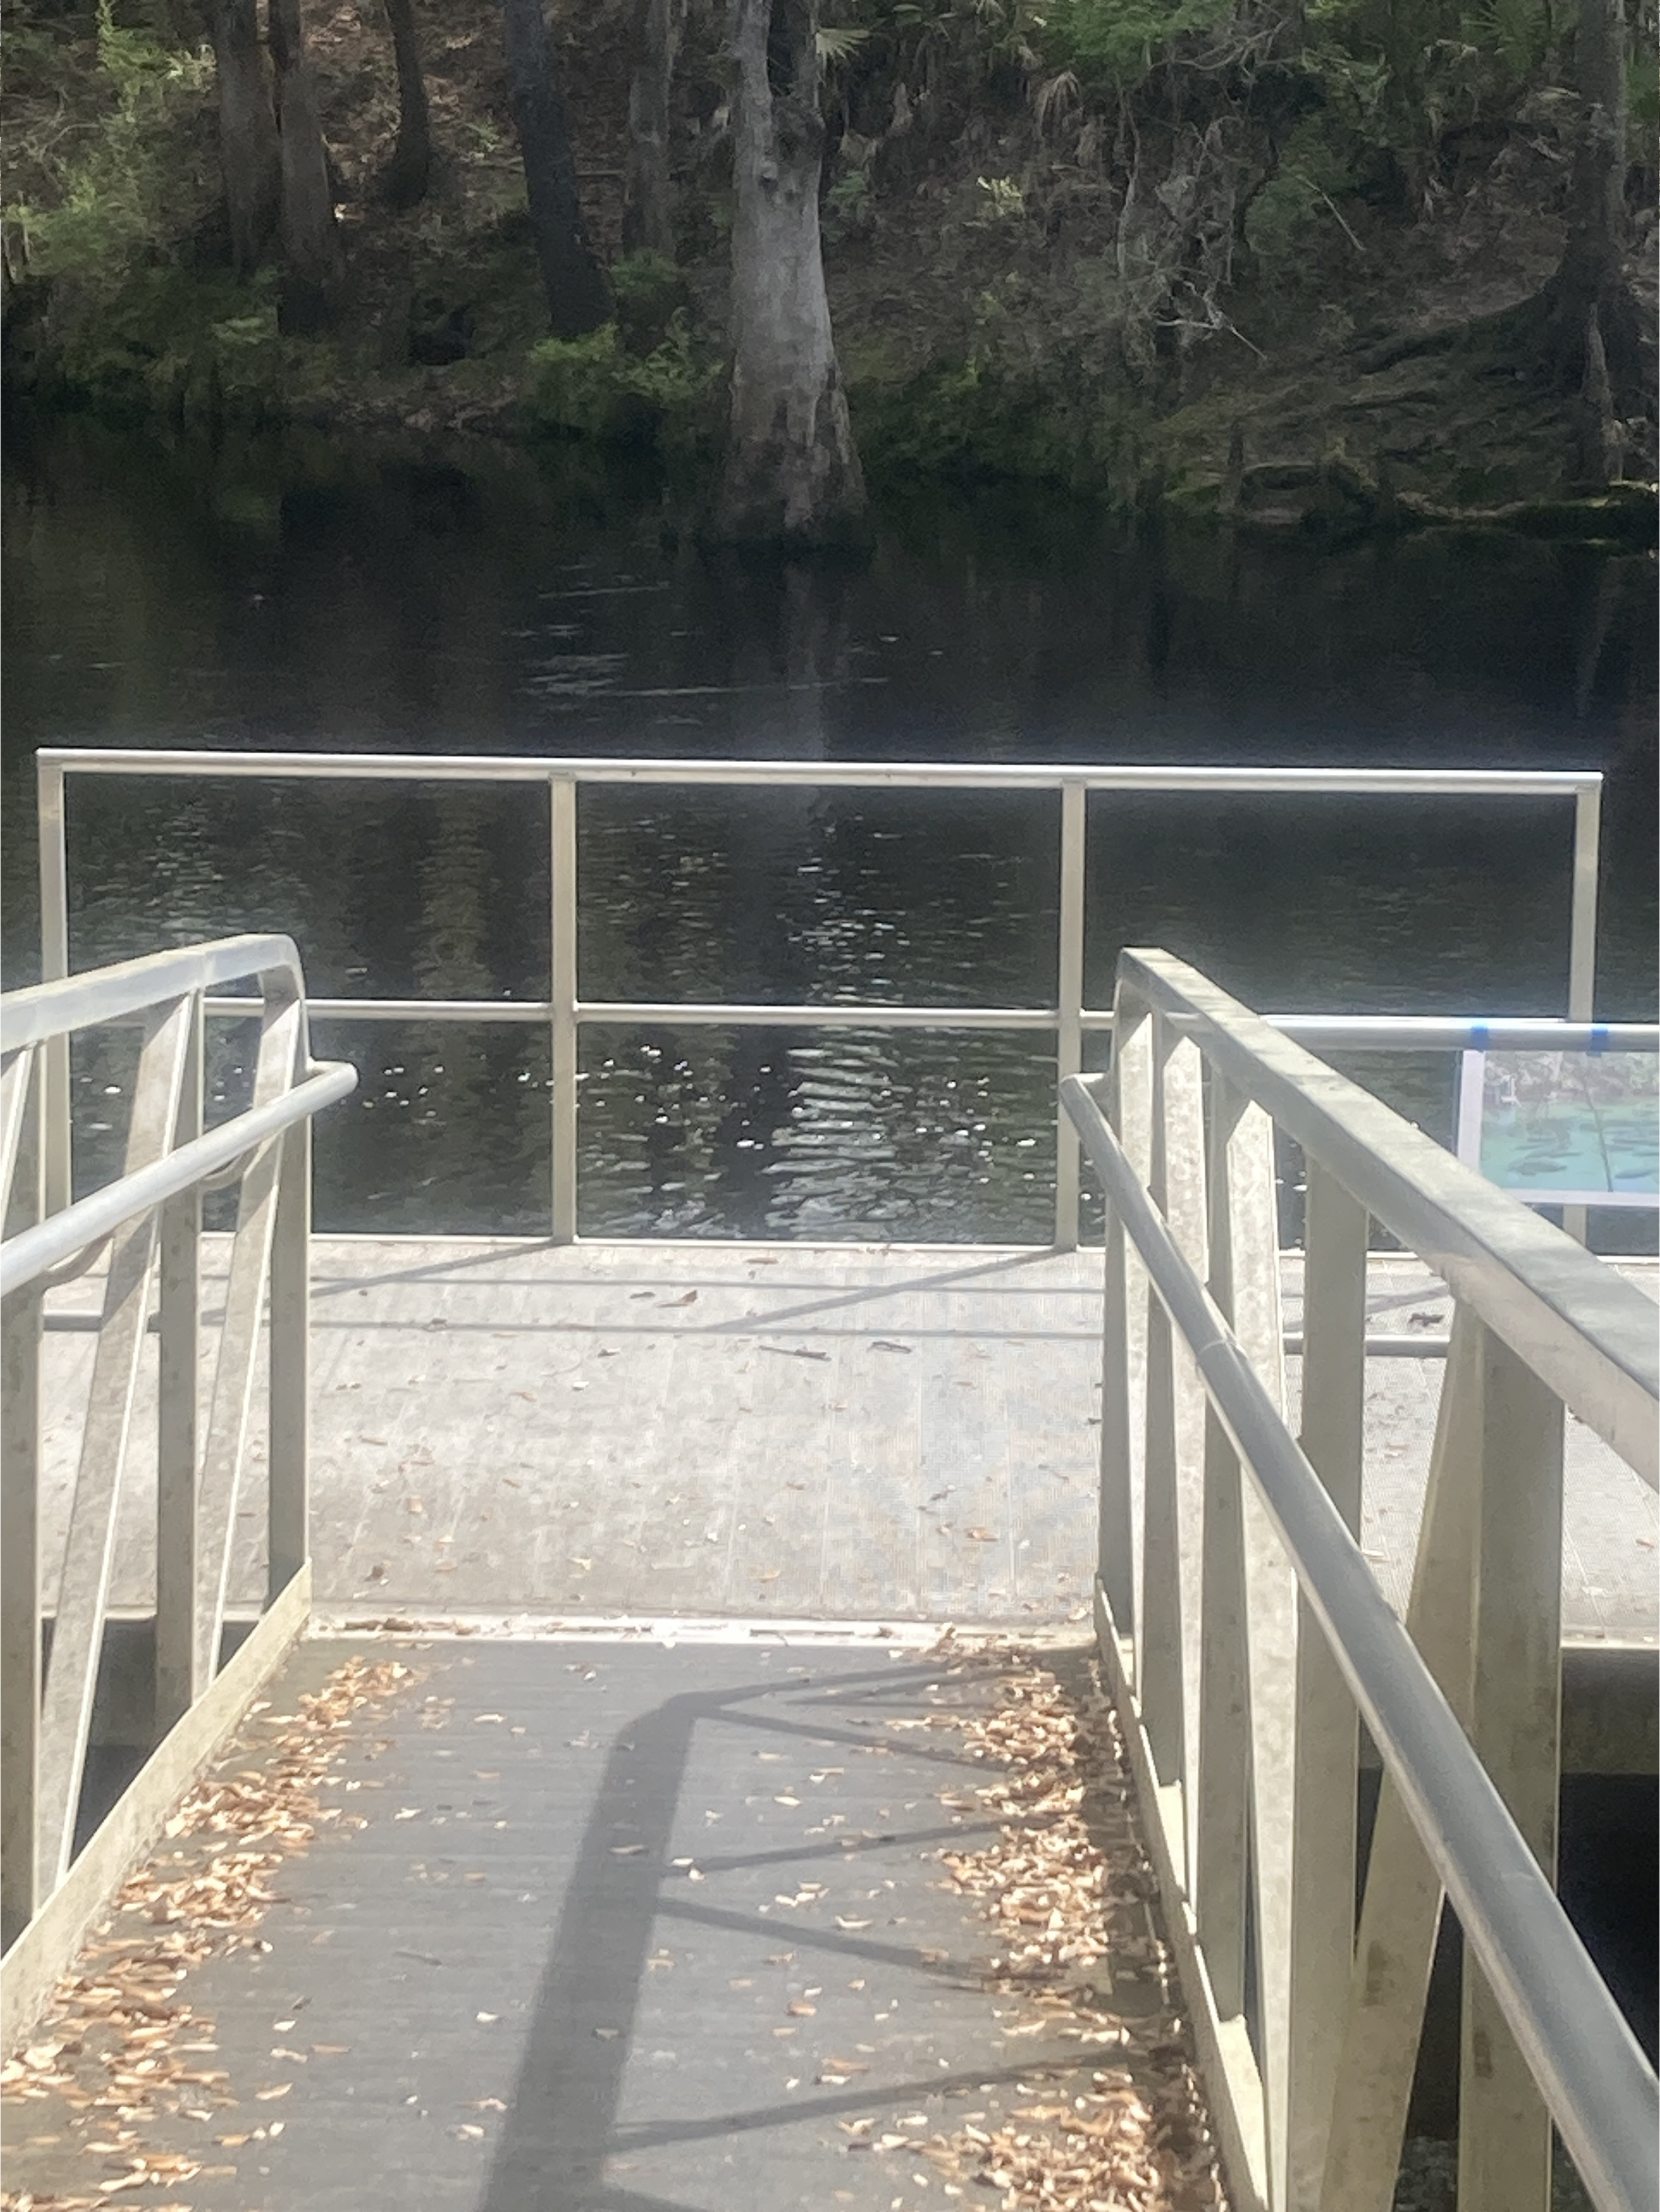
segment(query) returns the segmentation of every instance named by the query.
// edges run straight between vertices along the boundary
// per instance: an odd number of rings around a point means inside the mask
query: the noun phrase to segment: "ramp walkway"
[[[282,1668],[195,1800],[210,1824],[167,1844],[86,1961],[87,1983],[18,2071],[7,2185],[37,2203],[98,2203],[111,2180],[149,2172],[133,2194],[217,2212],[312,2206],[319,2212],[634,2212],[998,2202],[1001,2172],[1083,2166],[1088,2179],[1049,2200],[1085,2205],[1116,2176],[1114,2201],[1195,2208],[1221,2202],[1146,1860],[1104,1699],[1076,1650],[1046,1665],[902,1649],[666,1644],[307,1642]],[[1002,1755],[1061,1736],[1037,1788]],[[365,1698],[337,1734],[307,1729],[308,1695],[328,1715]],[[200,1960],[170,1983],[178,1940]]]

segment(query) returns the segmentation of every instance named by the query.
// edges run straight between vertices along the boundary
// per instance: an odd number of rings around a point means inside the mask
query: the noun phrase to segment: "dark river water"
[[[921,497],[888,509],[874,562],[856,574],[726,570],[669,538],[649,494],[575,457],[255,442],[233,451],[137,444],[75,423],[13,428],[5,473],[4,963],[10,983],[37,972],[33,751],[40,744],[958,761],[1596,766],[1608,773],[1598,1013],[1653,1018],[1656,924],[1653,563],[1541,544],[1438,534],[1345,551],[1115,529],[1050,497]],[[1043,1002],[1054,994],[1057,801],[1052,795],[590,790],[580,820],[581,995]],[[1053,1201],[1053,1067],[1037,1037],[627,1029],[584,1032],[580,1224],[586,1233],[1042,1239]],[[1548,802],[1131,798],[1091,805],[1088,994],[1103,1005],[1123,944],[1165,945],[1265,1009],[1556,1013],[1565,1010],[1570,805]],[[483,998],[547,995],[546,801],[520,790],[94,781],[70,787],[72,954],[77,966],[244,927],[291,931],[315,993]],[[325,1023],[316,1048],[356,1060],[363,1085],[319,1135],[319,1223],[356,1229],[538,1231],[548,1218],[547,1045],[537,1030]],[[89,1043],[76,1066],[76,1121],[89,1172],[114,1139],[131,1054],[119,1037]],[[1353,1069],[1442,1137],[1450,1124],[1450,1063],[1393,1058]],[[231,1097],[243,1073],[237,1032],[217,1048],[214,1094]]]

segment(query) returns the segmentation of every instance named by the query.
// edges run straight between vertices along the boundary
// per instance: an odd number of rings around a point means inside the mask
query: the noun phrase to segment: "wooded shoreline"
[[[792,534],[765,400],[745,433],[732,361],[775,311],[765,375],[802,376],[845,410],[843,458],[809,467],[802,495],[856,518],[860,483],[1031,482],[1128,513],[1154,509],[1332,542],[1451,522],[1633,547],[1653,543],[1655,120],[1643,95],[1654,26],[1586,0],[1577,30],[1522,0],[1511,33],[1455,64],[1430,46],[1383,56],[1365,108],[1345,74],[1382,49],[1364,0],[1348,0],[1320,34],[1265,16],[1248,52],[1237,9],[1208,0],[1131,40],[1126,0],[1068,0],[1045,13],[925,10],[891,0],[799,10],[806,225],[798,241],[743,228],[745,162],[763,199],[794,126],[765,141],[744,123],[724,22],[680,0],[556,11],[544,52],[521,1],[277,2],[243,90],[269,82],[327,167],[325,210],[289,153],[276,185],[310,214],[226,190],[228,25],[259,21],[252,0],[106,0],[100,9],[8,0],[5,392],[33,405],[218,434],[262,424],[590,446],[657,472],[675,527]],[[564,103],[566,168],[536,169],[524,91],[545,82]],[[829,322],[805,353],[778,268],[810,285],[822,257]],[[1614,173],[1586,85],[1620,105],[1633,87]],[[1413,0],[1419,34],[1462,23],[1456,0]],[[547,208],[569,226],[565,264],[549,264]],[[772,0],[772,44],[795,16]]]

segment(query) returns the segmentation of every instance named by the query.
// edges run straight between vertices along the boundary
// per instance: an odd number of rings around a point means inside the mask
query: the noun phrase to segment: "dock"
[[[1102,1254],[1012,1248],[539,1243],[318,1236],[313,1239],[312,1489],[316,1607],[325,1626],[458,1620],[498,1632],[688,1616],[763,1624],[920,1622],[1051,1626],[1087,1620],[1097,1528]],[[1660,1499],[1590,1431],[1571,1420],[1566,1459],[1562,1624],[1565,1644],[1650,1646],[1660,1642]],[[1410,1584],[1444,1363],[1431,1352],[1367,1363],[1361,1546],[1397,1612]],[[63,1538],[94,1337],[73,1326],[47,1332],[43,1514],[47,1587]],[[1374,1255],[1368,1269],[1369,1333],[1444,1340],[1450,1303],[1445,1285],[1416,1261]],[[115,1607],[142,1613],[154,1601],[154,1489],[137,1466],[124,1493],[112,1591]],[[248,1498],[233,1575],[233,1601],[257,1610],[265,1592],[263,1514]],[[97,1310],[96,1274],[53,1295],[51,1310],[66,1322]],[[211,1327],[228,1239],[204,1239],[204,1316]],[[1286,1333],[1300,1330],[1302,1259],[1281,1259]],[[154,1341],[141,1382],[137,1432],[153,1431]],[[1620,1272],[1660,1300],[1660,1265],[1636,1260]],[[1286,1385],[1294,1418],[1301,1362],[1290,1358]]]
[[[319,1236],[314,1243],[312,1483],[319,1620],[330,1626],[459,1620],[502,1633],[609,1620],[886,1621],[1054,1626],[1089,1618],[1100,1431],[1100,1253],[942,1245],[688,1245]],[[1660,1499],[1588,1429],[1569,1421],[1563,1577],[1564,1644],[1660,1644]],[[1441,1359],[1426,1356],[1368,1362],[1361,1545],[1396,1611],[1406,1607],[1441,1382]],[[64,1534],[93,1346],[92,1332],[49,1328],[44,1496],[46,1587]],[[119,1528],[112,1604],[142,1613],[153,1602],[155,1474],[141,1448],[154,1435],[155,1347],[149,1346]],[[1368,1329],[1377,1336],[1445,1338],[1450,1297],[1420,1261],[1376,1255],[1368,1269]],[[257,1611],[265,1586],[263,1516],[247,1500],[232,1598]],[[93,1273],[50,1301],[64,1322],[96,1310],[100,1280]],[[211,1325],[228,1241],[206,1238],[203,1320]],[[1301,1328],[1301,1255],[1280,1259],[1286,1330]],[[1621,1274],[1660,1299],[1660,1264],[1627,1260]],[[1294,1412],[1301,1363],[1292,1356],[1285,1379]]]

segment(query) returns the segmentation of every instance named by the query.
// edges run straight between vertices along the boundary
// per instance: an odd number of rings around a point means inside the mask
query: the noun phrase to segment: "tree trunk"
[[[1580,400],[1578,478],[1586,487],[1602,491],[1621,477],[1624,457],[1624,432],[1614,407],[1597,308],[1593,307],[1589,316],[1585,342],[1585,366]]]
[[[589,242],[580,203],[565,107],[555,75],[552,46],[540,0],[502,0],[510,104],[525,169],[528,206],[554,336],[568,341],[596,329],[609,319],[611,308],[604,276]]]
[[[277,137],[258,33],[258,0],[215,0],[211,31],[216,59],[222,158],[234,264],[239,275],[247,276],[265,258],[278,226],[281,191]]]
[[[733,362],[727,445],[714,519],[714,535],[733,544],[824,546],[862,541],[866,498],[836,362],[824,276],[818,216],[824,127],[819,112],[816,0],[733,0],[731,37],[737,79],[733,116],[736,204],[732,243]]]
[[[1575,36],[1576,74],[1582,104],[1574,150],[1569,232],[1561,263],[1542,296],[1544,350],[1560,382],[1572,389],[1586,377],[1589,335],[1595,315],[1615,401],[1635,405],[1645,385],[1639,309],[1624,273],[1627,100],[1623,0],[1582,0]]]
[[[432,150],[429,108],[411,0],[385,0],[393,46],[399,100],[399,124],[395,149],[383,183],[387,198],[394,207],[407,208],[422,201],[429,187]]]
[[[300,0],[270,0],[269,35],[276,76],[276,112],[281,161],[281,232],[286,274],[279,314],[284,328],[301,333],[325,329],[333,318],[334,293],[342,272],[340,244],[314,88],[305,56]]]
[[[630,80],[629,100],[629,137],[622,234],[623,247],[629,252],[648,251],[673,260],[672,199],[669,159],[671,94],[684,17],[684,0],[637,0],[635,35],[637,58]]]

